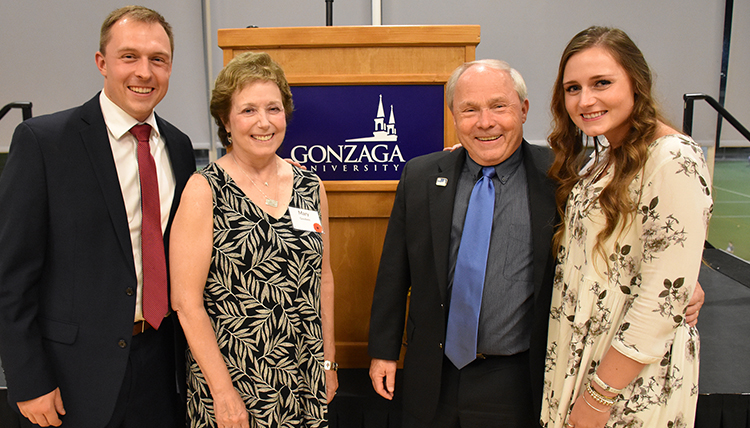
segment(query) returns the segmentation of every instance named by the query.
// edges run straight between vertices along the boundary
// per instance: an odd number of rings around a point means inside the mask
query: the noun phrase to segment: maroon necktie
[[[149,143],[151,128],[150,124],[140,124],[132,127],[130,131],[138,141],[137,153],[141,192],[142,218],[142,260],[143,274],[142,309],[145,320],[153,327],[157,329],[167,312],[168,305],[166,263],[161,225],[161,218],[160,201],[155,162],[150,152]]]

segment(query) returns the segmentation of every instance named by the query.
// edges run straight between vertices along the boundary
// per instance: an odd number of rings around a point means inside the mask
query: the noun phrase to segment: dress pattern
[[[210,268],[204,291],[205,306],[215,332],[218,344],[235,387],[249,410],[251,427],[326,427],[326,401],[320,298],[323,241],[320,233],[293,229],[289,209],[279,220],[270,216],[252,202],[221,167],[213,162],[200,172],[209,182],[213,195],[213,248]],[[188,418],[190,427],[215,427],[213,403],[209,388],[197,363],[188,349]],[[314,211],[320,215],[319,180],[313,173],[294,168],[293,191],[289,206]]]
[[[648,161],[629,188],[635,211],[624,228],[618,228],[604,244],[604,257],[594,247],[597,235],[606,223],[596,197],[611,178],[608,171],[596,182],[593,174],[576,185],[569,196],[565,214],[565,231],[558,256],[550,316],[542,416],[544,427],[564,427],[573,402],[589,382],[610,345],[626,356],[646,365],[639,375],[625,388],[612,409],[607,427],[681,428],[693,426],[698,393],[699,339],[697,330],[684,322],[684,313],[698,277],[703,244],[713,204],[710,194],[709,174],[700,149],[690,138],[680,135],[667,135],[650,144]],[[599,168],[608,161],[606,149],[599,164],[590,163],[586,168]]]

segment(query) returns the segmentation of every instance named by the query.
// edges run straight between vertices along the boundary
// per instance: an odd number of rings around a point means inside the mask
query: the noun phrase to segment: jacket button
[[[443,342],[439,343],[439,348],[442,349],[443,349],[443,343],[441,343]]]
[[[118,346],[123,349],[127,347],[127,342],[124,340],[122,339],[118,341]]]
[[[133,288],[132,287],[128,287],[125,291],[127,296],[133,296],[135,293]]]

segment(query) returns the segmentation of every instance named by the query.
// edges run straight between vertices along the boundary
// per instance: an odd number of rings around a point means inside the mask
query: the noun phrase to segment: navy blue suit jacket
[[[126,211],[98,95],[79,107],[25,121],[16,128],[5,168],[0,179],[0,353],[7,380],[10,404],[38,397],[59,387],[66,410],[65,426],[102,426],[110,419],[124,377],[132,334],[137,284]],[[186,181],[195,170],[195,161],[190,140],[185,134],[157,116],[157,124],[167,146],[176,181],[170,224]],[[179,366],[177,376],[184,378],[184,366]],[[166,229],[165,248],[170,237]]]

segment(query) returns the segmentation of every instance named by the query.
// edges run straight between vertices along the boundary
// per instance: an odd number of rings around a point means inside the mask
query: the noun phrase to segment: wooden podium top
[[[480,41],[480,25],[436,25],[434,26],[341,26],[319,27],[292,27],[225,29],[218,30],[218,44],[220,48],[240,49],[249,47],[258,48],[305,47],[390,46],[457,46],[478,45]]]
[[[371,84],[444,84],[455,67],[465,62],[474,60],[476,47],[480,41],[480,27],[476,25],[452,25],[448,26],[368,26],[290,27],[227,29],[218,29],[218,44],[224,53],[224,64],[228,63],[234,56],[245,51],[263,51],[269,53],[284,69],[290,85]]]

